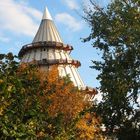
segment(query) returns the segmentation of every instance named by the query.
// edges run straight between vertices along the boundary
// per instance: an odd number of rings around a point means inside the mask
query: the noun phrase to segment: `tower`
[[[19,53],[19,57],[21,58],[21,62],[25,62],[26,63],[31,62],[35,60],[40,67],[45,70],[48,70],[52,66],[57,64],[58,65],[59,75],[62,77],[68,75],[75,86],[81,89],[85,88],[85,86],[77,70],[77,68],[81,65],[80,62],[71,58],[70,54],[73,49],[73,47],[67,44],[64,44],[58,31],[47,8],[46,8],[44,12],[42,20],[38,30],[34,38],[32,43],[27,45],[23,46]]]

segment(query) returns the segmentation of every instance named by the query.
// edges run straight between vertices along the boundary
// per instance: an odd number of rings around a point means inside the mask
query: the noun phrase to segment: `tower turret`
[[[38,30],[32,43],[27,45],[23,46],[19,53],[19,57],[21,58],[21,62],[25,62],[26,63],[31,62],[35,60],[40,67],[45,70],[47,70],[52,66],[56,64],[58,65],[59,74],[60,76],[64,76],[69,75],[69,76],[72,82],[73,80],[74,85],[78,87],[79,88],[85,88],[85,86],[77,70],[77,68],[81,65],[79,61],[75,60],[72,59],[70,55],[71,50],[73,50],[73,48],[71,45],[65,44],[64,44],[58,31],[47,8],[46,8],[44,12],[42,20]]]

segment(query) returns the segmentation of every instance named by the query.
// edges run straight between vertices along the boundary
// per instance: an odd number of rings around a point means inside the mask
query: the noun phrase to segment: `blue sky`
[[[71,54],[73,58],[80,61],[82,65],[79,69],[79,72],[85,84],[92,87],[96,87],[99,86],[99,81],[96,80],[96,75],[97,77],[98,72],[88,67],[92,65],[91,60],[96,60],[100,59],[97,51],[91,46],[91,42],[87,43],[82,43],[81,38],[87,37],[90,33],[90,29],[87,23],[86,24],[79,14],[83,15],[82,6],[88,4],[88,0],[32,0],[4,0],[0,2],[0,53],[5,53],[12,52],[17,55],[19,51],[23,45],[31,43],[36,33],[40,23],[45,6],[47,6],[58,29],[63,40],[65,44],[71,44],[74,48]],[[107,4],[109,0],[95,0],[99,5],[103,6]]]

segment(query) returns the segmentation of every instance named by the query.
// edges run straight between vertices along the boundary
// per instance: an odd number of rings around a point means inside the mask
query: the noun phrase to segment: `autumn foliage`
[[[20,64],[16,62],[13,55],[10,53],[7,55],[0,55],[0,104],[0,139],[38,139],[57,140],[61,139],[66,140],[72,139],[83,140],[93,140],[99,136],[100,130],[98,126],[99,122],[95,114],[90,114],[89,109],[91,105],[88,101],[84,100],[84,97],[86,93],[85,91],[82,91],[75,87],[68,77],[59,77],[58,73],[57,66],[52,67],[50,71],[46,71],[42,70],[35,65],[35,63],[27,64]],[[6,59],[6,61],[3,60]]]

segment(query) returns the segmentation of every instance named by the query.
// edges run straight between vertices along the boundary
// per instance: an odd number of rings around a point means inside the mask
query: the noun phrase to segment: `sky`
[[[98,72],[89,67],[93,65],[91,60],[100,60],[100,52],[96,52],[98,51],[91,46],[92,42],[83,43],[81,38],[89,37],[88,36],[90,33],[90,28],[88,24],[82,19],[81,15],[83,15],[83,5],[88,5],[88,0],[0,0],[0,53],[6,53],[11,52],[17,56],[19,51],[23,45],[30,44],[32,41],[37,31],[41,21],[44,9],[47,6],[50,12],[56,26],[63,40],[64,44],[71,44],[74,48],[70,55],[76,60],[78,60],[81,62],[81,66],[78,70],[85,85],[92,87],[98,87],[100,83],[96,79]],[[94,0],[101,6],[105,6],[111,0]]]

